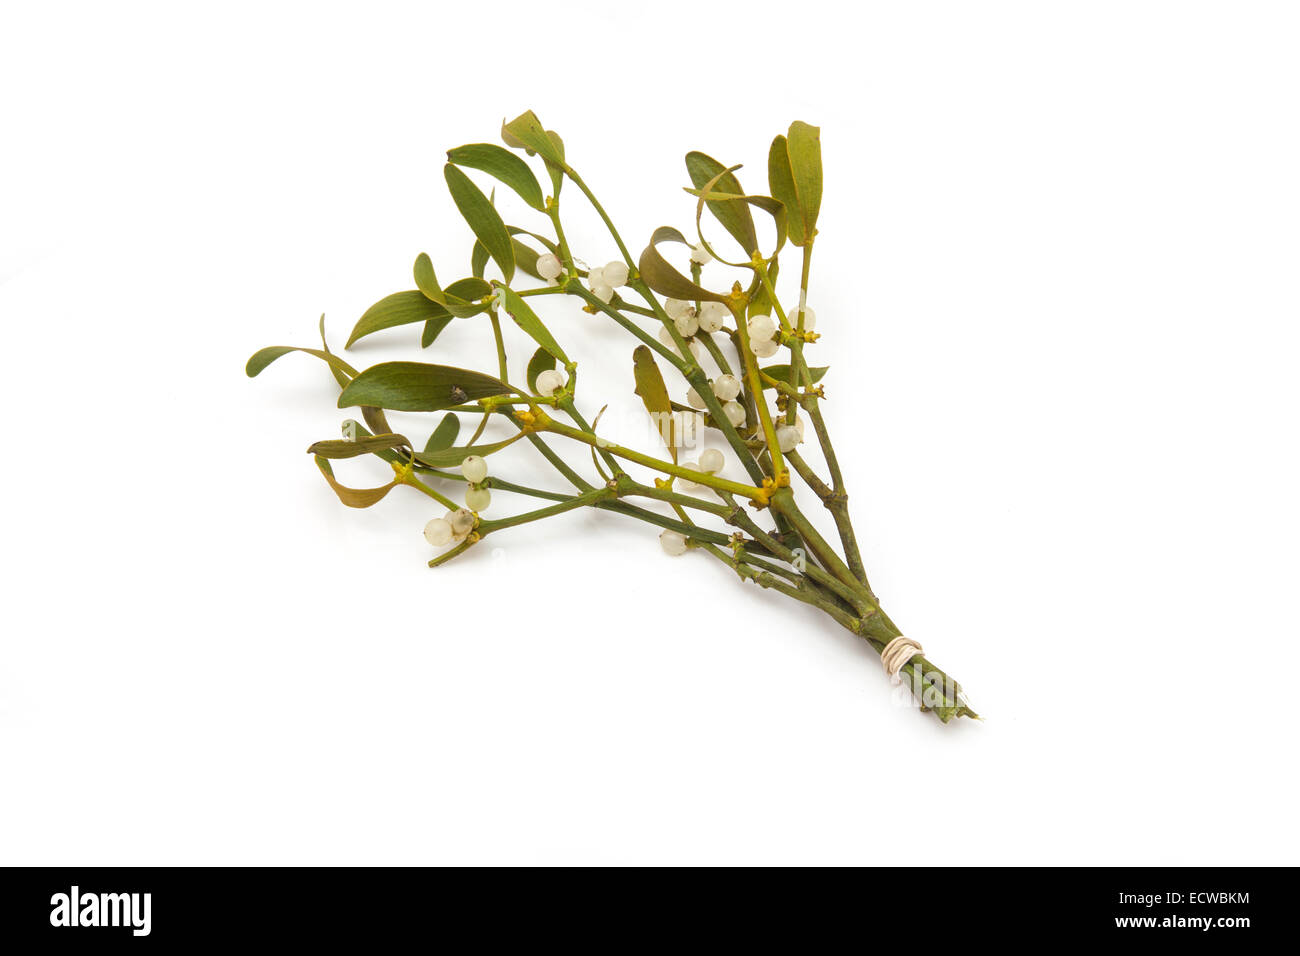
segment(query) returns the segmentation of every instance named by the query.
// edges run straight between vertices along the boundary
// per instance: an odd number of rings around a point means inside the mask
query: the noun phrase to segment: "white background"
[[[1294,862],[1297,474],[1300,32],[1294,6],[1280,3],[434,4],[9,5],[0,28],[0,313],[4,335],[4,631],[0,672],[0,863],[527,863],[1254,864]],[[442,185],[443,149],[496,138],[500,120],[532,107],[555,129],[636,250],[658,224],[691,225],[682,154],[697,147],[735,164],[751,189],[764,189],[767,143],[795,117],[821,124],[827,184],[810,301],[819,314],[829,402],[872,581],[892,616],[965,686],[986,722],[947,726],[900,705],[872,652],[818,615],[739,582],[701,553],[669,560],[646,525],[584,513],[516,531],[435,572],[419,528],[437,511],[412,492],[359,512],[339,506],[303,451],[345,418],[323,366],[293,355],[249,381],[242,363],[263,344],[313,345],[322,310],[335,347],[370,302],[410,285],[411,260],[428,250],[445,280],[468,272],[469,237]],[[581,404],[629,434],[631,340],[573,308],[546,312],[582,364]],[[356,365],[402,356],[494,367],[486,324],[462,322],[421,355],[414,326],[354,348]],[[615,252],[573,194],[566,205],[579,255],[600,263]],[[563,488],[521,455],[492,460],[495,472]],[[381,466],[342,462],[339,475],[356,485],[386,481]],[[501,195],[522,225],[538,218]],[[398,418],[422,442],[429,424]],[[499,495],[492,516],[522,506]]]

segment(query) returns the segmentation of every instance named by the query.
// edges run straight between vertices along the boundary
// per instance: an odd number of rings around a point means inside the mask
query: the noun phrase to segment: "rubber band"
[[[900,635],[887,643],[881,653],[882,666],[891,679],[897,679],[898,673],[914,656],[924,653],[922,645],[914,639]]]

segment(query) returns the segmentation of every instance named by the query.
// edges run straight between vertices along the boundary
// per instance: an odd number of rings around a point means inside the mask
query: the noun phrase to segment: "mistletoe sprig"
[[[887,673],[907,679],[920,704],[943,720],[974,715],[960,689],[884,613],[865,573],[848,507],[848,492],[822,408],[826,368],[808,365],[804,352],[818,341],[815,312],[806,304],[823,186],[819,128],[797,121],[773,140],[768,157],[768,194],[748,194],[731,168],[700,152],[687,153],[688,192],[695,197],[695,243],[671,226],[659,227],[635,259],[605,209],[566,157],[561,138],[529,111],[501,127],[505,145],[475,143],[450,150],[443,174],[454,202],[475,236],[470,275],[443,286],[425,253],[414,261],[414,288],[377,301],[358,321],[347,343],[399,326],[421,325],[421,347],[430,348],[453,318],[486,320],[495,346],[496,369],[480,371],[414,361],[386,362],[358,371],[330,350],[321,325],[322,348],[270,347],[253,354],[245,369],[251,377],[288,352],[305,352],[326,363],[340,387],[339,408],[360,408],[364,424],[348,419],[342,439],[318,441],[307,450],[344,505],[370,508],[398,486],[413,488],[447,509],[425,526],[434,568],[464,553],[489,536],[584,507],[606,510],[659,527],[662,547],[670,556],[698,551],[730,567],[740,577],[817,609],[880,652]],[[599,436],[577,404],[578,367],[528,301],[543,295],[576,299],[584,312],[614,322],[638,342],[630,354],[635,391],[659,429],[667,454],[622,446]],[[605,225],[621,257],[602,266],[589,266],[570,248],[561,216],[561,191],[566,182],[581,193]],[[572,489],[562,494],[510,481],[489,471],[489,457],[519,441],[528,442]],[[466,170],[492,178],[550,221],[550,236],[512,226]],[[382,486],[360,489],[344,486],[335,478],[330,461],[370,455],[389,463],[394,477]],[[420,446],[388,426],[387,411],[444,413]],[[815,528],[797,499],[792,475],[831,514],[839,541],[835,546]],[[784,308],[775,291],[781,256],[789,247],[799,251],[798,298]],[[700,424],[720,435],[745,478],[724,477],[728,456],[714,447],[681,461]],[[538,346],[522,369],[511,364],[501,328],[504,314]],[[487,518],[496,489],[545,503],[526,512]],[[704,269],[714,261],[743,270],[748,280],[721,291],[704,282]],[[744,254],[727,259],[703,233],[706,210]],[[754,213],[771,220],[773,248],[760,248]],[[661,365],[685,381],[684,403],[672,399]],[[812,432],[826,477],[799,452]],[[489,419],[508,421],[511,432],[502,440],[485,439]],[[689,277],[664,253],[681,246]],[[527,157],[540,162],[550,186],[547,194]],[[458,445],[462,422],[477,421],[470,439]],[[627,471],[632,464],[655,474],[648,484]],[[457,482],[464,485],[463,506],[447,495]],[[785,350],[785,363],[759,364]]]

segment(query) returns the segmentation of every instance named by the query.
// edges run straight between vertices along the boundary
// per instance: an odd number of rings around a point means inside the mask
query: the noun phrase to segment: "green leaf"
[[[438,336],[451,321],[452,316],[449,314],[441,318],[430,319],[425,325],[421,338],[421,348],[428,348],[436,340]]]
[[[677,459],[676,425],[672,411],[672,403],[661,373],[649,348],[643,345],[635,349],[633,355],[634,365],[635,393],[640,397],[656,428],[664,439],[675,463]]]
[[[479,278],[483,278],[485,274],[487,264],[490,260],[490,256],[486,248],[476,238],[471,255],[471,270],[473,275]]]
[[[319,334],[321,339],[323,351],[329,354],[333,354],[328,344],[325,329],[325,316],[323,312],[319,321]],[[345,373],[331,364],[330,367],[331,372],[340,387],[345,387],[350,379]]]
[[[540,211],[546,211],[542,189],[533,172],[522,158],[495,144],[480,143],[466,145],[448,151],[448,160],[455,165],[477,169],[487,173],[511,188],[530,206]]]
[[[667,297],[690,301],[696,300],[726,302],[728,297],[705,289],[684,276],[666,261],[657,249],[659,243],[669,241],[690,245],[677,229],[665,226],[654,231],[650,243],[642,253],[638,263],[638,269],[645,282],[655,291]]]
[[[770,315],[773,309],[773,302],[759,276],[755,272],[755,279],[751,291],[751,296],[747,311],[747,317],[751,318],[759,314]],[[774,289],[779,275],[779,262],[774,259],[767,268],[769,279]]]
[[[556,143],[557,137],[545,130],[535,113],[530,110],[502,126],[502,139],[510,146],[527,150],[531,154],[539,154],[545,161],[562,167],[564,163],[562,146]]]
[[[819,128],[797,121],[791,124],[788,137],[778,136],[774,139],[769,154],[769,186],[772,196],[785,206],[788,214],[787,226],[790,242],[797,246],[804,246],[814,237],[822,193],[822,173]]]
[[[759,370],[762,374],[782,382],[791,382],[791,368],[789,364],[780,364],[763,367]],[[828,367],[808,367],[811,382],[815,384],[821,380],[828,371]],[[762,388],[771,388],[774,387],[764,382]]]
[[[754,222],[747,203],[737,200],[708,200],[708,208],[721,225],[734,237],[747,254],[752,256],[758,247]],[[710,182],[720,192],[741,195],[743,190],[736,176],[718,161],[697,150],[686,154],[685,160],[689,176],[698,190]]]
[[[385,461],[403,464],[409,460],[408,456],[400,455],[390,450],[376,448],[371,452],[377,457]],[[352,421],[352,434],[350,440],[365,439],[373,437],[372,433],[359,423]],[[392,432],[391,428],[385,427],[381,430],[381,434]]]
[[[275,360],[292,352],[302,352],[316,357],[327,363],[333,371],[341,372],[350,378],[355,378],[358,372],[346,362],[329,352],[307,348],[280,346],[263,348],[251,356],[246,365],[246,374],[250,377],[255,377]]]
[[[390,294],[370,307],[356,323],[345,346],[350,349],[361,338],[382,330],[408,324],[439,319],[450,320],[451,314],[441,305],[431,300],[417,289]]]
[[[519,240],[517,236],[529,236],[546,247],[548,251],[559,256],[558,248],[546,238],[526,230],[512,226],[506,226],[512,237],[512,244],[517,268],[531,277],[544,281],[538,273],[536,264],[540,254],[536,250]],[[471,263],[473,274],[477,277],[482,278],[490,258],[488,251],[477,239],[472,250]]]
[[[370,406],[362,406],[362,412],[363,418],[374,434],[391,434],[393,431],[387,420],[383,410],[379,408]]]
[[[558,198],[566,168],[564,160],[564,147],[561,138],[555,132],[545,130],[536,115],[530,110],[502,126],[502,139],[509,147],[525,149],[530,155],[537,154],[544,158],[553,186],[554,196]]]
[[[806,240],[803,220],[799,210],[798,199],[790,166],[786,136],[777,136],[771,145],[768,158],[769,189],[773,197],[784,205],[787,211],[787,234],[790,242],[796,246],[803,246]]]
[[[340,408],[358,405],[369,405],[387,409],[407,411],[433,411],[451,407],[485,397],[507,393],[512,390],[504,382],[480,373],[448,366],[411,362],[389,362],[376,365],[360,373],[341,393],[338,402]]]
[[[412,448],[410,441],[400,434],[387,433],[360,437],[354,440],[330,440],[316,442],[307,449],[308,453],[329,459],[345,459],[373,453],[377,451],[387,451],[397,448]]]
[[[529,362],[526,371],[526,379],[530,392],[536,393],[536,378],[543,370],[553,370],[556,366],[556,361],[553,355],[543,348],[538,348]]]
[[[444,175],[454,202],[476,236],[496,262],[507,282],[513,277],[515,266],[511,238],[499,214],[486,195],[455,165],[449,163],[444,166]]]
[[[518,325],[543,348],[566,366],[570,361],[544,324],[523,298],[508,287],[502,287],[504,309]]]
[[[809,240],[813,238],[821,204],[823,184],[819,127],[795,120],[788,129],[787,149],[794,185],[799,198],[799,207],[803,222],[805,237]]]
[[[479,444],[444,448],[439,450],[419,452],[414,455],[416,461],[428,467],[437,468],[444,468],[461,464],[466,456],[473,455],[485,457],[505,448],[522,438],[525,433],[521,432],[502,441],[483,445]]]
[[[724,170],[698,189],[686,189],[687,192],[698,197],[696,212],[696,228],[702,243],[706,242],[702,234],[701,221],[706,201],[712,201],[711,197],[758,207],[771,215],[774,219],[776,234],[776,245],[771,257],[774,261],[786,241],[787,231],[786,221],[787,215],[785,207],[782,203],[768,196],[718,192],[716,184],[733,170]],[[711,253],[721,262],[731,265],[749,267],[753,262],[731,262],[718,256],[715,250],[710,249]]]
[[[455,413],[447,413],[431,434],[424,448],[425,454],[432,454],[452,446],[460,430],[460,419]]]
[[[418,289],[425,297],[441,306],[444,310],[455,316],[464,318],[476,315],[486,310],[486,304],[469,300],[484,297],[490,290],[490,286],[479,277],[463,279],[453,283],[444,290],[439,283],[430,257],[422,252],[417,258],[413,267],[414,278]]]
[[[537,270],[537,261],[540,256],[538,252],[516,238],[512,237],[511,241],[517,268],[536,280],[543,281]]]
[[[391,489],[399,483],[395,480],[381,487],[368,489],[353,489],[342,485],[335,479],[332,467],[327,459],[319,455],[314,458],[317,465],[328,483],[343,504],[349,507],[358,508],[364,508],[369,507],[383,499]]]

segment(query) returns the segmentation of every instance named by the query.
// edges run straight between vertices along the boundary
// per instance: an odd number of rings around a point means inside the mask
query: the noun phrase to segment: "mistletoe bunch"
[[[290,351],[306,352],[327,363],[340,387],[339,408],[359,408],[364,423],[348,419],[341,439],[316,442],[307,450],[344,505],[369,508],[398,486],[413,488],[447,509],[424,528],[437,567],[491,535],[581,508],[608,510],[659,527],[662,547],[673,556],[698,551],[727,565],[741,578],[818,609],[880,652],[887,673],[906,678],[921,705],[946,722],[957,716],[974,716],[955,681],[930,662],[884,613],[867,579],[849,512],[846,486],[822,409],[826,368],[808,365],[804,351],[818,341],[815,312],[806,304],[822,187],[819,129],[797,121],[773,141],[768,156],[768,194],[746,193],[732,168],[700,152],[687,153],[686,166],[696,204],[694,244],[674,227],[660,227],[635,259],[599,201],[567,159],[561,138],[528,112],[501,127],[505,145],[475,143],[450,150],[444,173],[453,201],[475,235],[469,276],[442,286],[427,254],[414,261],[414,288],[376,302],[358,321],[347,343],[405,324],[422,326],[421,346],[429,348],[452,319],[486,318],[495,344],[496,369],[481,371],[414,361],[383,362],[360,372],[330,350],[323,337],[321,349],[278,346],[260,350],[246,364],[249,377]],[[602,438],[578,406],[578,367],[528,301],[545,295],[576,299],[586,313],[613,321],[639,342],[630,354],[635,388],[667,450],[638,450]],[[590,267],[571,250],[561,216],[560,191],[567,181],[584,196],[606,226],[622,258]],[[508,480],[489,469],[489,457],[521,440],[530,444],[571,489],[557,493]],[[466,170],[486,174],[550,220],[550,236],[511,226]],[[365,455],[388,462],[394,477],[382,486],[358,489],[341,485],[329,462]],[[419,446],[389,427],[384,411],[444,413]],[[792,475],[828,510],[838,534],[838,548],[815,529],[796,497]],[[782,254],[789,245],[801,253],[797,298],[783,306],[775,292]],[[501,328],[504,314],[537,345],[525,367],[512,369]],[[744,479],[725,477],[728,456],[714,447],[681,461],[701,426],[720,435]],[[488,518],[494,489],[546,502],[531,511]],[[749,281],[719,291],[703,279],[704,268],[714,261],[743,270]],[[702,220],[706,209],[745,255],[728,260],[705,235]],[[772,221],[773,249],[760,249],[755,211]],[[661,365],[684,380],[683,402],[672,399]],[[484,439],[489,420],[507,421],[510,433],[500,441]],[[813,436],[825,475],[799,451]],[[663,250],[683,246],[686,273],[672,264]],[[540,161],[551,187],[547,195],[526,156]],[[455,483],[464,483],[463,507],[445,493]],[[477,422],[469,440],[457,444],[463,421]],[[565,454],[584,445],[592,467]],[[633,465],[654,474],[649,483],[628,472]],[[785,350],[784,363],[759,364]]]

